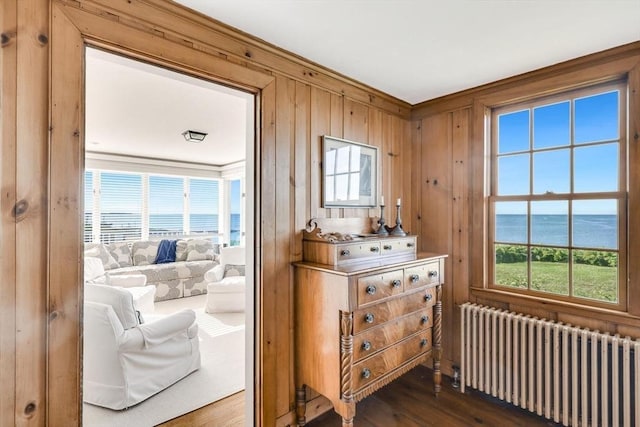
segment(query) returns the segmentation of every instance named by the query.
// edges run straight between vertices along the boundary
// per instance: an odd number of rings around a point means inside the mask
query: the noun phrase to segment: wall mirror
[[[378,148],[376,147],[325,135],[323,139],[323,169],[323,207],[327,208],[336,207],[373,207],[377,205],[378,161]]]

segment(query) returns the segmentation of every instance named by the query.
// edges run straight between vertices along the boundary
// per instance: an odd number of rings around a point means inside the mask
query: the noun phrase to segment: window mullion
[[[149,175],[145,173],[141,175],[142,179],[142,215],[141,219],[142,231],[142,240],[149,240],[149,228],[150,224],[149,213]]]
[[[189,235],[191,231],[190,230],[191,226],[190,225],[190,191],[189,193],[190,179],[186,176],[183,181],[183,194],[184,198],[183,205],[183,232],[185,235]]]

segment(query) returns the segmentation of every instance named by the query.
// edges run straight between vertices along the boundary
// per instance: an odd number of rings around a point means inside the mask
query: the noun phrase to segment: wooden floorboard
[[[479,392],[467,390],[464,395],[452,387],[450,378],[444,376],[442,390],[438,398],[433,395],[432,371],[424,366],[419,366],[403,376],[357,404],[356,415],[354,422],[355,427],[398,427],[463,426],[504,426],[515,427],[558,426],[552,422],[494,398],[490,398]],[[307,423],[307,427],[341,427],[341,419],[333,410]]]

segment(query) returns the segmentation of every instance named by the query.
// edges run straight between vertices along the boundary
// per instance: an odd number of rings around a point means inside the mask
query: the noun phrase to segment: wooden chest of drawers
[[[336,265],[307,261],[295,263],[295,281],[296,325],[295,335],[297,403],[298,425],[305,425],[305,390],[307,386],[327,397],[343,419],[343,426],[351,426],[355,415],[355,403],[422,362],[429,356],[433,356],[436,394],[439,390],[441,345],[441,287],[444,282],[444,255],[430,254],[415,254],[415,236],[409,239],[383,238],[357,243],[369,255],[342,262],[338,251],[353,243],[335,248],[324,248],[321,259]],[[397,256],[380,256],[379,252],[365,249],[371,247],[383,247],[388,244],[400,247],[401,251]],[[406,243],[413,243],[412,250],[407,252]]]

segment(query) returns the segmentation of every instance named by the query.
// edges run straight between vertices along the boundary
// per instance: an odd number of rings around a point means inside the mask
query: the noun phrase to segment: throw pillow
[[[213,244],[211,240],[201,239],[191,239],[187,241],[187,261],[214,260],[215,258]]]
[[[85,246],[85,250],[84,257],[94,257],[99,258],[103,265],[105,271],[110,269],[119,268],[119,264],[110,253],[107,249],[105,245],[101,243],[90,243]]]
[[[127,267],[132,266],[131,251],[128,242],[115,242],[117,243],[112,243],[107,246],[109,252],[118,263],[120,267]]]
[[[187,259],[187,248],[188,240],[182,239],[178,239],[176,245],[176,261],[186,261]]]
[[[244,265],[225,264],[224,269],[224,277],[245,276],[245,265]]]
[[[177,240],[161,240],[159,245],[157,254],[154,263],[159,264],[175,262],[176,260],[176,248]]]
[[[132,246],[132,253],[133,265],[136,266],[150,265],[154,263],[158,251],[159,241],[135,241]]]

